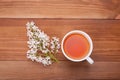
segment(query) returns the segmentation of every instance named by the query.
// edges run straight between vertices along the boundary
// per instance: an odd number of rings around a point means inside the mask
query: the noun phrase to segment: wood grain
[[[0,66],[0,79],[3,80],[49,80],[75,80],[79,79],[78,80],[82,79],[87,80],[91,79],[94,80],[111,80],[115,80],[119,79],[120,70],[119,67],[120,67],[119,62],[95,62],[95,64],[91,65],[86,62],[80,63],[75,63],[68,61],[62,61],[56,64],[54,64],[48,67],[44,67],[40,64],[35,63],[28,61],[0,61],[0,64],[3,64],[1,65]]]
[[[95,80],[110,80],[110,79],[114,80],[118,80],[120,79],[119,75],[120,75],[120,47],[120,20],[90,20],[70,19],[40,19],[30,18],[26,19],[22,18],[21,19],[7,18],[6,19],[2,18],[0,20],[0,79],[3,80],[49,80],[47,79],[54,80],[68,80],[66,79],[73,80],[77,80],[81,79],[88,80],[90,79]],[[72,30],[76,29],[81,30],[86,32],[90,35],[92,39],[94,44],[94,48],[93,52],[91,56],[94,60],[96,62],[92,65],[91,65],[87,62],[86,61],[78,63],[71,62],[66,59],[61,52],[58,55],[59,63],[54,63],[53,65],[44,67],[44,66],[38,63],[34,62],[31,61],[26,58],[26,53],[28,49],[27,46],[26,26],[25,24],[29,21],[34,21],[39,28],[44,31],[50,36],[56,36],[60,38],[60,41],[66,33]]]
[[[91,18],[98,19],[117,19],[116,16],[120,14],[120,0],[0,0],[0,18],[80,18],[87,19]]]

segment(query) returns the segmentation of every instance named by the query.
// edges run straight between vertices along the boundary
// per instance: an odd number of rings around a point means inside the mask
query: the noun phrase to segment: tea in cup
[[[61,48],[63,53],[66,58],[70,60],[75,62],[79,62],[85,60],[86,60],[91,64],[95,63],[94,62],[90,57],[91,54],[93,49],[93,44],[91,39],[89,35],[86,33],[82,31],[78,30],[74,30],[69,32],[63,37],[61,45]]]

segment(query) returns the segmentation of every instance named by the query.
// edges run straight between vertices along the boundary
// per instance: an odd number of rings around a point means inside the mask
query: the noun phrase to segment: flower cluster
[[[58,61],[56,57],[55,58],[56,54],[57,53],[58,53],[59,48],[60,50],[60,46],[59,39],[55,37],[52,37],[50,40],[50,37],[42,31],[39,29],[38,28],[35,24],[34,22],[29,22],[25,25],[27,25],[27,29],[28,43],[27,41],[28,45],[28,46],[30,50],[27,51],[27,58],[31,59],[33,61],[39,62],[45,65],[49,65],[53,63],[53,62],[57,62]]]

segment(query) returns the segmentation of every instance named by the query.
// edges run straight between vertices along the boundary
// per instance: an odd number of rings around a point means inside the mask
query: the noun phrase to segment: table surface
[[[99,19],[120,19],[120,0],[0,0],[0,17],[3,18],[79,18],[86,19],[90,18]]]
[[[112,80],[120,79],[120,28],[120,20],[90,20],[70,19],[39,19],[31,18],[33,19],[28,18],[24,19],[24,18],[19,19],[11,18],[1,18],[0,21],[0,79],[3,80],[49,80],[47,79],[54,80],[54,79],[61,80],[73,80],[86,79],[99,80],[104,79],[102,80],[107,80],[114,79]],[[42,64],[28,60],[26,57],[26,52],[28,49],[27,44],[26,27],[26,23],[29,21],[34,21],[38,27],[50,36],[56,36],[60,38],[60,41],[66,33],[70,31],[75,29],[84,31],[88,33],[91,37],[93,41],[94,45],[94,48],[91,57],[95,62],[95,63],[91,65],[86,61],[80,62],[78,63],[72,62],[66,59],[63,55],[61,51],[60,52],[57,56],[57,57],[60,61],[49,66],[44,67]]]
[[[90,80],[88,79],[95,80],[120,80],[120,25],[120,0],[0,0],[0,80],[83,80]],[[59,37],[61,42],[64,35],[68,32],[75,29],[84,31],[88,33],[91,37],[93,41],[94,45],[93,53],[92,53],[91,57],[96,62],[92,65],[91,65],[86,61],[75,63],[68,60],[64,57],[61,51],[60,52],[56,57],[60,60],[59,63],[55,63],[52,65],[44,67],[43,65],[29,60],[26,57],[26,53],[28,49],[27,45],[27,41],[28,39],[26,35],[26,23],[29,21],[34,21],[38,27],[50,36],[55,36]]]

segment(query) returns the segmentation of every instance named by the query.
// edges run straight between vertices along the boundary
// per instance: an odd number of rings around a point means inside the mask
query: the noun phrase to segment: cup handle
[[[89,56],[86,60],[91,64],[95,63],[94,62]]]

